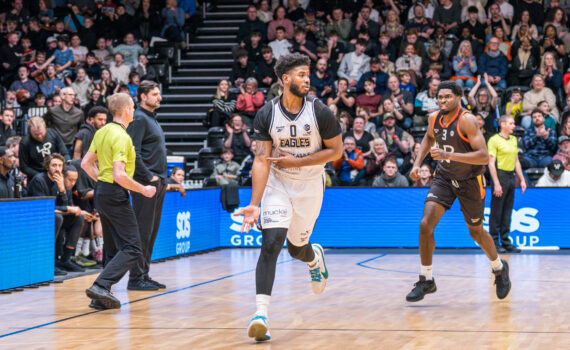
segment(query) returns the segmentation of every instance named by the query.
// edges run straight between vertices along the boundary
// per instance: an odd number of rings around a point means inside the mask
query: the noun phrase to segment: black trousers
[[[131,205],[129,193],[119,185],[98,181],[95,192],[95,206],[100,214],[101,222],[104,235],[105,247],[105,266],[103,270],[94,282],[100,286],[110,290],[111,286],[116,283],[126,274],[142,255],[141,243],[139,231],[134,211]]]
[[[65,214],[55,213],[55,231],[56,241],[62,229],[65,231],[65,244],[66,246],[75,248],[79,237],[82,231],[84,220],[83,216],[76,216],[72,214]]]
[[[152,185],[157,188],[155,196],[148,198],[138,193],[132,193],[132,203],[139,229],[141,241],[142,253],[136,264],[132,266],[129,279],[134,280],[144,277],[148,277],[152,252],[159,228],[166,188],[166,184],[162,179],[156,182],[147,184],[140,182],[145,185]]]
[[[503,246],[510,246],[511,243],[508,237],[510,232],[511,217],[512,213],[514,199],[515,179],[515,173],[501,170],[497,170],[498,177],[503,193],[501,197],[492,196],[491,203],[490,221],[489,232],[497,245],[500,241]]]

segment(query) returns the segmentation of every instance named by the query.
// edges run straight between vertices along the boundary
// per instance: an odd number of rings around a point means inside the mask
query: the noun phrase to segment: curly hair
[[[310,66],[310,59],[308,56],[296,53],[293,54],[283,55],[279,57],[275,65],[274,70],[279,80],[281,80],[283,75],[289,73],[293,69],[300,66]]]
[[[440,83],[438,88],[437,90],[437,94],[438,94],[440,90],[446,89],[450,89],[454,95],[459,96],[463,96],[463,90],[456,82],[448,80],[449,81],[444,81]]]

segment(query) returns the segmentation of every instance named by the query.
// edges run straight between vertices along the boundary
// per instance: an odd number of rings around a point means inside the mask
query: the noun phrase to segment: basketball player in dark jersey
[[[461,107],[460,103],[464,90],[454,81],[444,81],[438,86],[437,97],[440,110],[429,116],[429,127],[422,141],[419,155],[416,159],[410,176],[415,182],[419,177],[419,170],[423,160],[429,151],[434,159],[439,161],[431,188],[426,197],[423,216],[420,224],[419,247],[421,262],[421,273],[411,292],[406,297],[407,301],[412,302],[422,300],[425,294],[436,292],[436,285],[432,275],[432,258],[435,247],[433,231],[445,211],[451,207],[457,197],[471,236],[483,250],[491,262],[492,271],[495,276],[496,294],[499,299],[505,298],[511,289],[508,263],[499,257],[492,238],[483,227],[484,201],[485,195],[482,176],[489,158],[484,137],[477,126],[476,118],[467,110]]]

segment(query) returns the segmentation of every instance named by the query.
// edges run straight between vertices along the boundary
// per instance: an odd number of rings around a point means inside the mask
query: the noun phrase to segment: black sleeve
[[[331,139],[342,133],[341,126],[337,118],[328,107],[323,104],[320,100],[316,99],[314,101],[314,108],[318,126],[321,138],[325,140]]]
[[[270,102],[265,104],[256,114],[253,125],[254,125],[254,139],[257,141],[272,141],[270,134],[271,121],[272,115],[272,105],[274,105]]]
[[[136,156],[135,163],[135,174],[137,178],[145,179],[144,181],[150,182],[154,175],[148,168],[145,164],[142,157],[142,142],[146,132],[146,121],[142,119],[134,119],[129,125],[127,129],[127,133],[131,136],[132,142],[135,149]]]
[[[55,139],[56,147],[57,151],[64,157],[66,161],[71,159],[68,152],[67,148],[63,140],[59,134],[52,130],[53,135]]]
[[[29,148],[30,148],[29,142],[26,137],[22,143],[21,141],[19,152],[20,170],[28,176],[28,179],[32,179],[38,172],[31,167],[31,160]]]

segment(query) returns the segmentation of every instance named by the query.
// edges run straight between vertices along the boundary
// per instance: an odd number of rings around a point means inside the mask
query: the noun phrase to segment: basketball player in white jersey
[[[341,157],[343,149],[340,124],[330,109],[319,100],[307,97],[310,85],[309,57],[299,54],[280,56],[275,66],[275,71],[284,88],[283,94],[269,102],[257,112],[254,122],[254,131],[257,148],[252,169],[252,195],[250,204],[234,215],[244,215],[242,229],[247,231],[259,221],[261,201],[261,228],[263,240],[256,270],[256,297],[257,311],[248,326],[248,336],[258,341],[270,340],[267,320],[268,306],[275,276],[276,262],[286,238],[288,250],[292,257],[307,263],[311,279],[312,289],[315,294],[321,294],[326,286],[328,275],[322,247],[317,244],[311,244],[309,240],[321,208],[325,184],[324,164]]]

